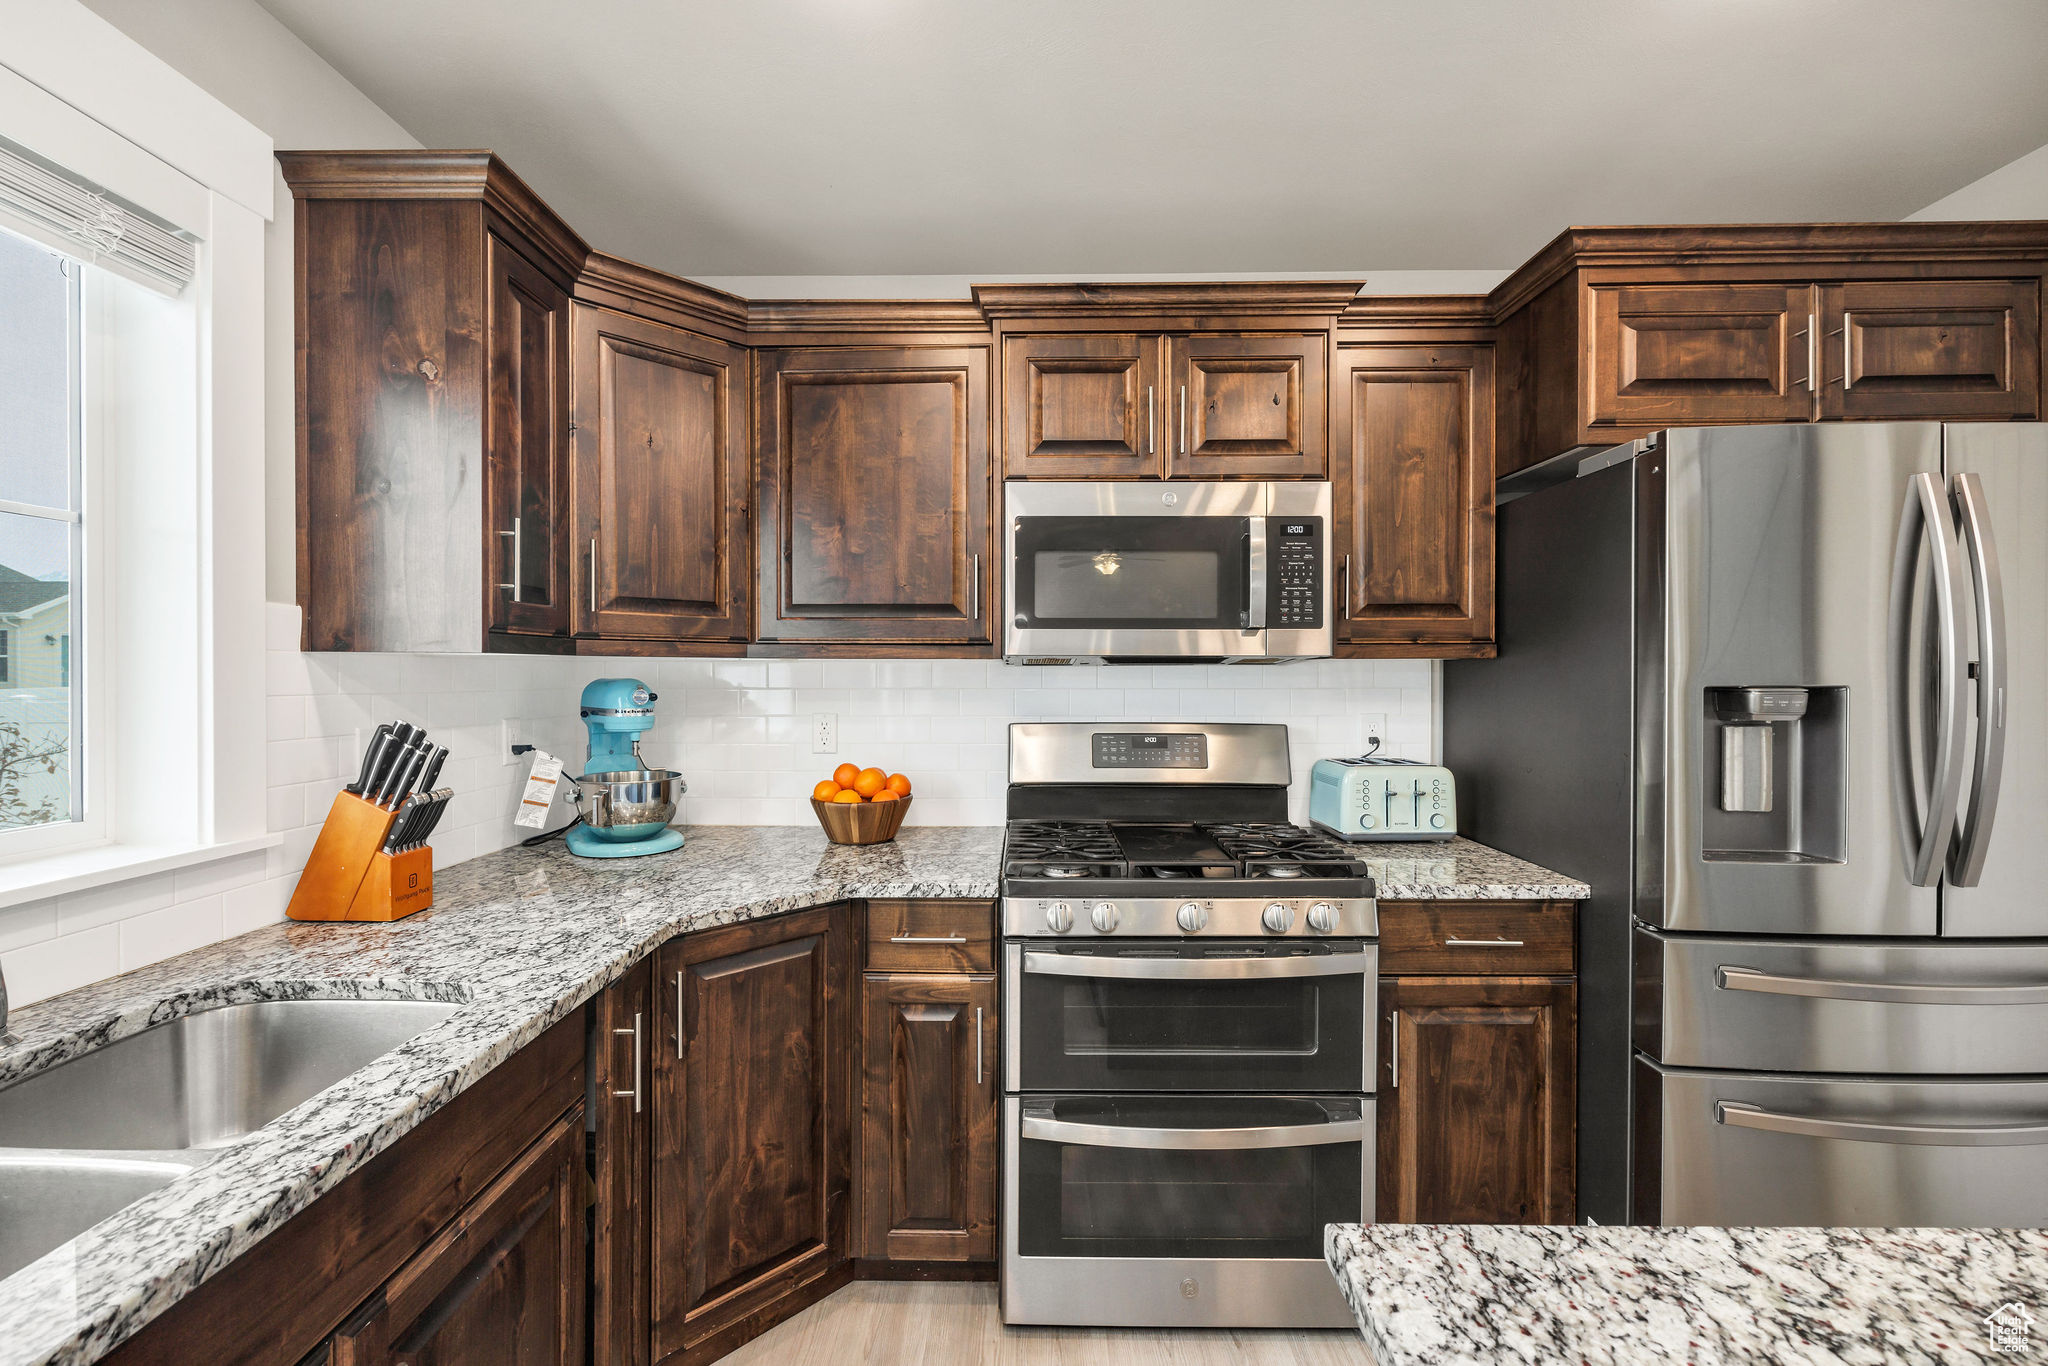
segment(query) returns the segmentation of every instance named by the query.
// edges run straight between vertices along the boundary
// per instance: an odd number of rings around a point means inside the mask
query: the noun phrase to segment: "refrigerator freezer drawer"
[[[1912,1081],[1667,1070],[1637,1059],[1637,1220],[1667,1225],[2048,1227],[2048,1081]]]
[[[1675,937],[1637,930],[1637,1048],[1668,1066],[1751,1070],[1925,1075],[2048,1074],[2048,943],[1933,942],[1907,945],[1834,941]]]

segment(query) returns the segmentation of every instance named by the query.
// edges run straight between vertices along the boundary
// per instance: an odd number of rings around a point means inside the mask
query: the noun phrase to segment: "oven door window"
[[[1249,540],[1248,521],[1241,517],[1119,517],[1027,517],[1020,520],[1015,536],[1014,584],[1019,627],[1045,629],[1239,630],[1246,623]]]
[[[1013,1037],[1020,1052],[1019,1079],[1024,1090],[1179,1091],[1289,1090],[1355,1092],[1365,1088],[1364,1053],[1371,961],[1361,941],[1164,943],[1135,941],[1103,946],[1024,946],[1018,950],[1018,1004]]]
[[[1022,1103],[1018,1147],[1018,1248],[1023,1256],[1114,1258],[1320,1258],[1325,1223],[1361,1221],[1372,1117],[1363,1099],[1150,1096],[1030,1098]]]

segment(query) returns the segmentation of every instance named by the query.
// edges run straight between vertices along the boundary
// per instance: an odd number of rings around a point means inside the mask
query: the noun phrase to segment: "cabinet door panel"
[[[2038,279],[1977,281],[1933,280],[1850,283],[1821,288],[1824,387],[1822,416],[1845,418],[2032,418],[2039,412],[2040,356]]]
[[[658,951],[656,991],[663,997],[663,1061],[656,1070],[653,1172],[653,1352],[656,1360],[703,1343],[738,1324],[772,1322],[776,1308],[845,1262],[849,1256],[852,1026],[854,950],[846,907],[838,907],[684,937]]]
[[[489,279],[489,366],[485,448],[489,474],[484,561],[498,571],[485,576],[492,627],[517,634],[565,634],[569,628],[567,554],[568,469],[566,444],[567,296],[552,280],[493,234],[487,244]]]
[[[1333,428],[1339,441],[1333,482],[1339,641],[1463,642],[1491,640],[1494,628],[1493,417],[1493,356],[1490,347],[1340,347]]]
[[[901,1260],[988,1260],[994,1257],[997,994],[993,977],[911,977],[872,975],[866,978],[860,1179],[862,1257]]]
[[[1576,1014],[1572,982],[1538,978],[1382,978],[1380,984],[1383,1075],[1378,1107],[1378,1218],[1387,1223],[1570,1223],[1574,1218]]]
[[[1808,367],[1813,351],[1807,331],[1813,324],[1813,290],[1805,285],[1700,283],[1696,284],[1590,286],[1591,329],[1587,400],[1589,426],[1654,427],[1721,423],[1803,421],[1815,416],[1815,398]]]
[[[751,563],[745,523],[749,494],[744,407],[746,358],[744,350],[670,327],[578,304],[574,310],[576,497],[582,554],[575,558],[577,632],[615,638],[745,640]]]
[[[643,960],[594,1000],[593,1171],[598,1190],[591,1246],[593,1299],[590,1307],[593,1366],[640,1366],[648,1361],[649,1301],[649,1155],[653,1112],[650,1067],[660,1034],[652,1005],[652,960]]]
[[[1326,474],[1325,429],[1327,412],[1326,335],[1177,337],[1170,340],[1172,475],[1187,478],[1321,478]]]
[[[379,1298],[337,1333],[331,1344],[335,1366],[580,1366],[584,1359],[583,1115],[579,1104],[386,1284]]]
[[[1164,472],[1159,384],[1160,337],[1131,334],[1008,337],[1003,352],[1004,471],[1007,477],[1071,479],[1156,477]]]
[[[791,350],[762,353],[759,386],[761,639],[915,643],[986,641],[989,520],[987,351],[979,348],[895,348],[878,350]]]

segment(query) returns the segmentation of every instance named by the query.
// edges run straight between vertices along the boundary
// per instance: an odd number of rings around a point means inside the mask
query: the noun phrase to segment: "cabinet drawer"
[[[931,973],[938,972],[994,973],[994,914],[992,901],[917,899],[912,900],[876,900],[868,902],[866,967],[871,971]]]
[[[1444,902],[1380,902],[1380,971],[1382,975],[1560,975],[1574,972],[1575,904],[1568,902]]]

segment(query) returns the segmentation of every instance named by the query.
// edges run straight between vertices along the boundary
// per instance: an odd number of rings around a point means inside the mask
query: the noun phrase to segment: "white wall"
[[[2043,146],[1988,174],[1908,216],[1908,221],[1935,220],[1973,220],[2048,219],[2048,146]]]
[[[277,150],[418,148],[420,143],[253,0],[82,0],[85,5],[270,136]],[[265,237],[265,584],[267,597],[274,602],[295,601],[293,204],[282,175],[273,167],[275,211]]]

